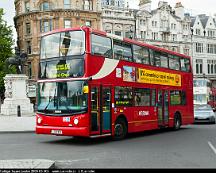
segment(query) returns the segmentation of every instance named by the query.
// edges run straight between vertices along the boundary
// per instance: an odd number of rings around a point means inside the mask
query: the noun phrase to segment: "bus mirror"
[[[88,86],[84,86],[83,89],[83,93],[85,94],[89,93],[89,87]]]

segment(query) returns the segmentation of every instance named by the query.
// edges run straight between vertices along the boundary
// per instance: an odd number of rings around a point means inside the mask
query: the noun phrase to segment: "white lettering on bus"
[[[141,116],[148,116],[149,115],[149,111],[139,111],[138,115]]]

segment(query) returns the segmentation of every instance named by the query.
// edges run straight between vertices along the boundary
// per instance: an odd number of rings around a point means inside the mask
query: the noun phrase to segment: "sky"
[[[186,11],[193,15],[198,14],[203,14],[212,15],[216,14],[216,0],[162,0],[168,2],[169,5],[171,5],[171,7],[174,7],[176,2],[177,2],[181,1],[183,6],[185,7]],[[9,26],[14,26],[13,18],[15,15],[15,13],[14,0],[0,0],[0,8],[3,8],[5,13],[4,18],[5,22],[6,20]],[[139,0],[125,0],[129,2],[130,9],[131,8],[139,9],[138,8]],[[158,2],[161,0],[152,0],[151,7],[151,9],[156,9],[158,6]],[[17,36],[16,33],[15,28],[13,27],[13,37],[15,40]]]

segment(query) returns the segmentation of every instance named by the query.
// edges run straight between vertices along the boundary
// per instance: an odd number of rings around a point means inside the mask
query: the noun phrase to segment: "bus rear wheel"
[[[174,120],[174,124],[173,129],[175,130],[179,130],[181,126],[181,119],[180,115],[175,115]]]
[[[121,118],[117,119],[117,120],[115,124],[114,131],[114,140],[120,140],[125,138],[127,134],[127,126],[125,120]]]

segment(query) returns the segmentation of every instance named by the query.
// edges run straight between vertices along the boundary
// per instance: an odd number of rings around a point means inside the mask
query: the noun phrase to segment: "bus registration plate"
[[[62,130],[51,130],[51,134],[61,135],[62,134]]]

